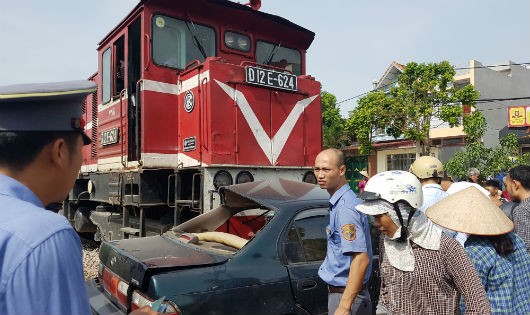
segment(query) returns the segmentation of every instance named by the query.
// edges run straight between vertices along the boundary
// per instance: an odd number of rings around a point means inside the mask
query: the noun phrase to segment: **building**
[[[475,60],[470,60],[468,69],[459,70],[455,78],[455,83],[459,86],[464,86],[468,84],[472,84],[480,94],[480,100],[489,100],[491,101],[477,103],[476,108],[484,114],[487,122],[487,130],[483,138],[484,145],[489,148],[499,146],[499,138],[508,134],[502,133],[499,137],[499,132],[508,126],[508,107],[526,105],[530,105],[530,99],[516,99],[530,97],[530,69],[523,66],[514,64],[512,61],[507,61],[497,66],[485,66],[481,63]]]
[[[522,105],[530,105],[530,99],[508,100],[507,99],[521,98],[530,96],[530,69],[509,61],[494,67],[486,66],[475,60],[470,60],[469,67],[457,70],[455,77],[455,86],[462,87],[469,84],[473,84],[480,94],[480,100],[491,100],[476,103],[476,110],[483,112],[487,122],[487,130],[483,140],[486,147],[494,147],[499,145],[499,138],[510,132],[518,133],[522,143],[528,143],[528,152],[530,152],[530,142],[527,127],[508,128],[508,107]],[[378,130],[373,136],[373,142],[374,152],[368,156],[360,156],[356,145],[349,146],[342,149],[345,153],[347,165],[350,170],[352,188],[359,177],[357,170],[365,169],[371,175],[384,171],[396,169],[407,170],[416,157],[416,146],[414,142],[403,138],[396,139],[387,135],[384,130]],[[448,160],[458,151],[464,150],[465,142],[465,134],[462,127],[451,128],[444,122],[434,119],[431,123],[430,137],[431,143],[431,154],[444,162]],[[393,61],[379,81],[374,82],[374,90],[388,91],[397,84],[397,79],[405,66]],[[527,120],[530,127],[530,106]]]

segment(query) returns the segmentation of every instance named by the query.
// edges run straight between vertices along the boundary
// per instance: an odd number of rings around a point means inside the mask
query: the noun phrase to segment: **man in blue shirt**
[[[361,202],[352,191],[347,182],[345,176],[346,168],[344,164],[344,157],[342,152],[336,149],[328,149],[319,153],[316,157],[314,171],[319,185],[322,189],[326,189],[330,195],[330,223],[326,231],[328,236],[327,255],[319,270],[319,275],[328,285],[328,314],[372,314],[372,308],[367,285],[371,272],[372,251],[368,221],[365,215],[356,210],[355,206]]]
[[[95,84],[89,81],[74,81],[51,84],[29,84],[0,87],[0,314],[91,314],[87,293],[85,288],[80,240],[66,218],[45,209],[46,205],[63,201],[74,184],[82,161],[82,146],[90,143],[90,138],[84,134],[81,104],[86,95],[95,91]]]

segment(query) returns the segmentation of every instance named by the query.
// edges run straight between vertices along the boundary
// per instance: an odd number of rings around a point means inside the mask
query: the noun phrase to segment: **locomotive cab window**
[[[199,25],[192,21],[185,21],[176,19],[161,15],[154,15],[152,21],[152,57],[154,62],[159,65],[177,69],[184,69],[186,65],[195,60],[204,61],[206,57],[215,56],[216,49],[215,38],[215,31],[211,28],[205,26]]]
[[[279,43],[272,43],[261,41],[256,41],[256,59],[258,63],[265,64],[291,71],[294,75],[302,75],[302,62],[301,53],[297,50],[284,47]]]

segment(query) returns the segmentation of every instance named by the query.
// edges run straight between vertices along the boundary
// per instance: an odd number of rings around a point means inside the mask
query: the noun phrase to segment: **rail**
[[[118,137],[120,137],[121,149],[121,163],[125,168],[126,166],[126,162],[124,158],[124,149],[123,124],[123,97],[126,91],[124,88],[120,93],[120,127],[118,130]]]
[[[140,145],[139,124],[140,120],[139,115],[139,111],[141,104],[140,91],[141,93],[141,87],[143,84],[143,79],[139,79],[136,84],[135,99],[136,104],[135,105],[135,152],[137,161],[140,166],[143,164],[141,159],[140,152]]]
[[[146,51],[144,59],[147,58],[144,69],[144,71],[147,71],[150,65],[151,60],[150,59],[150,38],[148,34],[144,34],[144,40],[148,40],[147,41],[146,45],[143,46],[146,47]]]

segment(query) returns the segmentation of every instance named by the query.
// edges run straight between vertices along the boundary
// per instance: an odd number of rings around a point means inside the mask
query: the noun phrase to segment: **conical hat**
[[[432,222],[448,229],[474,235],[501,235],[513,231],[514,225],[512,221],[488,198],[475,187],[470,187],[451,195],[434,204],[426,210],[426,214]]]

